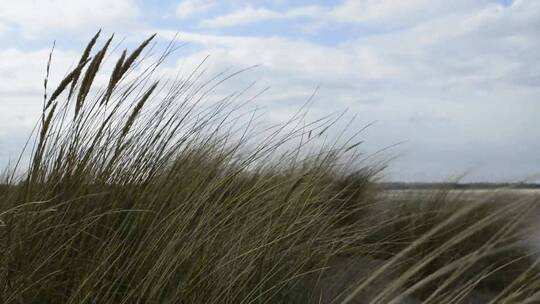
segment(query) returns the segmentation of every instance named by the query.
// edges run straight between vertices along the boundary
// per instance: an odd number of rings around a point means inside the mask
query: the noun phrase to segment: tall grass
[[[507,200],[484,198],[472,202],[441,194],[432,198],[395,202],[382,195],[376,184],[382,165],[365,166],[355,136],[339,140],[325,137],[328,129],[335,127],[335,119],[329,116],[306,122],[304,106],[286,123],[262,128],[257,115],[241,106],[252,99],[244,90],[213,100],[216,88],[238,73],[220,74],[206,80],[203,65],[183,77],[169,79],[159,75],[159,67],[175,48],[173,42],[155,57],[153,35],[132,51],[124,51],[113,65],[105,85],[95,82],[108,57],[112,36],[96,51],[100,32],[90,42],[76,65],[49,95],[46,88],[40,125],[28,148],[32,156],[30,164],[9,169],[0,192],[0,302],[6,303],[400,303],[419,301],[427,303],[465,303],[475,292],[487,290],[493,303],[532,303],[539,299],[540,281],[536,257],[524,248],[523,235],[531,228],[527,223],[535,209],[534,201],[518,198]]]

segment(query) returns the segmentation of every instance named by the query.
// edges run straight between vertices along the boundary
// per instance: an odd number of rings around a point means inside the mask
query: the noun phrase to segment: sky
[[[185,45],[166,64],[171,71],[195,65],[208,55],[208,69],[216,73],[227,68],[243,68],[254,65],[259,66],[242,77],[246,81],[256,80],[258,85],[270,88],[257,100],[272,119],[286,119],[318,88],[312,111],[320,115],[345,111],[356,118],[350,128],[357,129],[374,122],[362,135],[366,156],[386,148],[384,156],[393,158],[383,178],[394,181],[446,181],[464,175],[463,181],[483,181],[488,182],[540,180],[540,0],[342,0],[338,1],[240,0],[93,0],[2,0],[0,6],[0,168],[16,157],[36,121],[41,105],[46,61],[54,40],[56,44],[53,60],[53,79],[59,79],[77,60],[88,39],[101,27],[105,33],[114,33],[128,47],[152,33],[157,33],[158,41],[166,43],[177,34],[177,39]],[[233,81],[224,87],[232,91],[241,82]]]

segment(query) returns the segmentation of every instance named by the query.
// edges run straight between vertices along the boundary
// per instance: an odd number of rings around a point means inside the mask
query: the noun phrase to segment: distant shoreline
[[[419,190],[426,189],[424,190],[441,189],[459,189],[463,190],[486,189],[486,190],[491,189],[507,188],[516,189],[540,189],[540,183],[484,183],[480,182],[476,183],[420,183],[412,182],[414,183],[400,182],[381,182],[376,184],[386,190]]]
[[[379,182],[374,184],[384,190],[430,190],[445,189],[468,190],[484,190],[505,188],[514,189],[540,189],[540,183],[484,183],[480,182],[476,183],[444,183],[436,182],[432,183],[426,182]],[[0,190],[9,187],[9,185],[4,184],[0,184]]]

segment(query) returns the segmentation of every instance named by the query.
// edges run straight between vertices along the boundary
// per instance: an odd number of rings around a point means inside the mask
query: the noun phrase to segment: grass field
[[[156,71],[175,45],[169,45],[160,56],[149,56],[154,47],[151,37],[131,52],[124,51],[116,60],[109,75],[100,74],[113,38],[106,40],[98,50],[98,34],[85,49],[77,66],[53,89],[46,89],[41,120],[26,149],[32,155],[29,165],[21,162],[5,170],[0,196],[0,303],[540,303],[540,271],[535,222],[539,214],[537,193],[506,195],[504,191],[494,190],[479,192],[432,190],[418,194],[383,190],[378,183],[383,164],[363,162],[358,138],[327,138],[325,131],[334,127],[333,117],[307,122],[302,109],[286,123],[257,129],[257,116],[239,106],[247,99],[240,91],[210,103],[210,95],[222,82],[235,75],[221,75],[206,80],[202,69],[176,79],[160,79]],[[97,75],[108,78],[107,84],[99,87],[95,82]]]

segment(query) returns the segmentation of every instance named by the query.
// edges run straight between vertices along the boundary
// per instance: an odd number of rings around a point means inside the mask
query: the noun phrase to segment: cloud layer
[[[132,23],[141,13],[134,0],[117,0],[113,1],[103,0],[95,0],[91,1],[79,0],[61,1],[63,0],[46,0],[42,1],[28,0],[3,0],[0,9],[0,24],[2,23],[24,35],[31,36],[36,40],[40,34],[51,32],[75,32],[83,30],[95,30],[96,27],[108,27]]]
[[[170,70],[193,67],[210,54],[209,71],[217,72],[229,67],[238,68],[259,64],[259,68],[244,77],[258,80],[261,87],[271,87],[258,101],[268,109],[270,117],[279,119],[307,99],[316,86],[320,86],[313,112],[321,114],[348,109],[349,113],[358,115],[355,128],[377,121],[365,134],[367,151],[372,152],[404,140],[408,142],[389,151],[398,157],[392,164],[387,177],[394,180],[443,180],[470,170],[469,179],[495,181],[525,178],[540,172],[540,123],[537,118],[540,113],[540,53],[540,2],[533,0],[499,1],[431,1],[423,0],[401,1],[346,0],[331,4],[327,2],[249,1],[234,0],[227,4],[216,1],[177,1],[163,6],[163,10],[172,9],[176,14],[165,21],[158,15],[144,15],[143,8],[153,4],[124,0],[112,3],[109,11],[92,19],[83,2],[60,8],[74,20],[64,22],[64,28],[56,20],[27,9],[31,13],[24,13],[25,6],[13,3],[10,10],[0,10],[0,41],[5,31],[20,31],[32,45],[40,39],[31,36],[44,31],[81,31],[93,26],[125,24],[144,19],[144,28],[137,27],[135,35],[157,31],[164,42],[178,33],[180,40],[188,43],[180,58],[169,66]],[[0,110],[5,112],[0,125],[5,130],[27,124],[32,110],[19,104],[38,104],[40,80],[47,48],[24,50],[7,46],[0,50]],[[78,46],[72,46],[59,52],[66,67]],[[33,18],[41,25],[25,25],[25,21]],[[8,117],[22,117],[8,123],[2,120]],[[229,89],[233,91],[238,83],[230,82]],[[105,10],[108,2],[97,1]],[[53,7],[61,2],[49,1]]]

